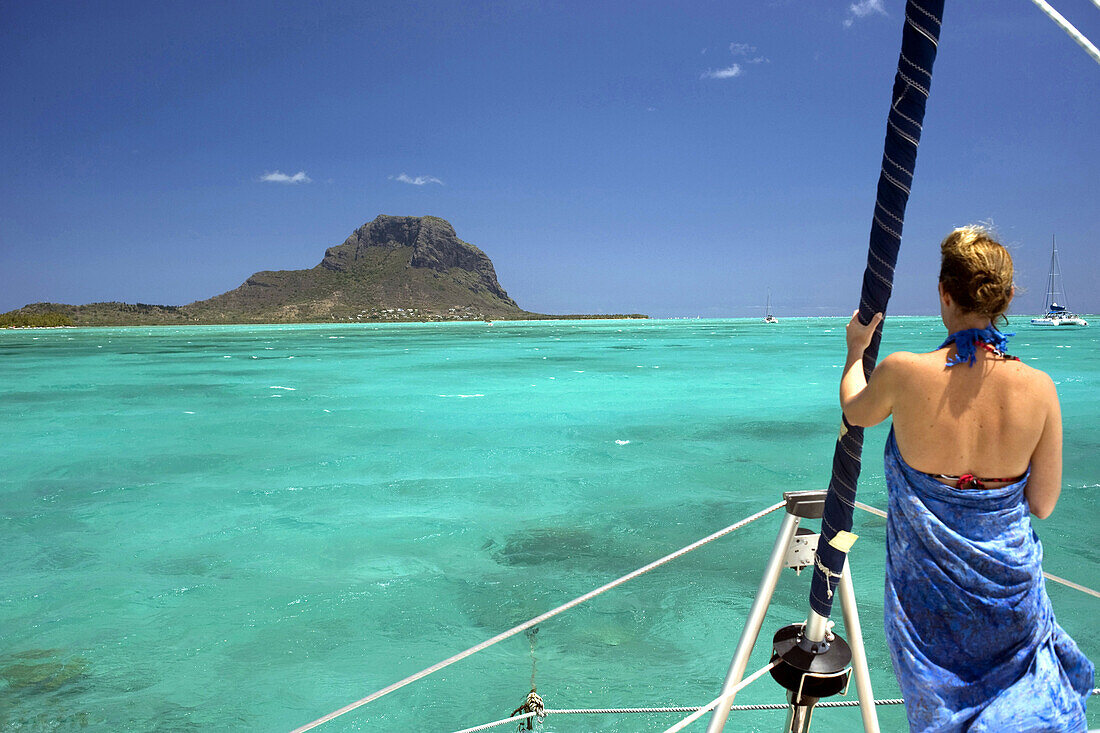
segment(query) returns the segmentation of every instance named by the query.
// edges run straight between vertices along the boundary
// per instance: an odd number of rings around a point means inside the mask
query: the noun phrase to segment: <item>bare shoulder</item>
[[[926,367],[922,363],[922,355],[900,351],[889,354],[878,363],[871,376],[871,381],[877,389],[892,393],[901,385],[913,382]]]
[[[1027,365],[1020,361],[1012,361],[1005,364],[1010,366],[1016,379],[1038,394],[1056,399],[1057,392],[1056,387],[1051,377],[1045,372]]]
[[[909,374],[926,369],[933,365],[933,360],[929,358],[932,354],[926,354],[898,351],[890,354],[881,361],[877,369],[881,369],[885,372],[902,375]]]

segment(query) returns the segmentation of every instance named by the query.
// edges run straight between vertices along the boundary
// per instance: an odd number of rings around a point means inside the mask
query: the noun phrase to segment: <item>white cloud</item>
[[[720,69],[709,69],[702,74],[700,78],[707,79],[727,79],[739,76],[743,74],[742,67],[737,62],[728,67]]]
[[[309,183],[313,180],[309,178],[304,171],[300,171],[293,175],[289,175],[277,170],[265,173],[259,180],[263,182],[274,182],[286,184]]]
[[[883,15],[887,15],[886,11],[883,5],[883,0],[860,0],[849,5],[849,15],[843,22],[844,27],[851,27],[856,18],[862,18],[877,13]]]
[[[858,17],[864,17],[876,12],[885,15],[887,14],[883,6],[883,0],[861,0],[851,5],[849,9],[852,14]]]
[[[390,176],[389,178],[400,182],[418,186],[420,186],[431,183],[443,185],[443,183],[440,179],[433,176],[421,176],[411,177],[404,173],[402,173],[396,177]]]
[[[769,61],[766,57],[760,56],[749,56],[756,53],[757,47],[749,44],[736,42],[729,45],[730,53],[735,56],[740,57],[743,63],[754,64],[766,63]]]

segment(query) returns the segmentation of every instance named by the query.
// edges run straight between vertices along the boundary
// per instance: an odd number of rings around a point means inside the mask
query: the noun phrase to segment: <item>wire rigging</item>
[[[1100,63],[1100,52],[1095,45],[1045,0],[1031,0],[1039,8],[1097,62]],[[1100,9],[1100,0],[1092,0],[1095,5]]]

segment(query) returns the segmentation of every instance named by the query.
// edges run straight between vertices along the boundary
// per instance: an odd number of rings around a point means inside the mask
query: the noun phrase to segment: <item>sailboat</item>
[[[1088,322],[1084,318],[1067,310],[1064,288],[1061,282],[1061,277],[1055,241],[1052,235],[1052,252],[1049,271],[1046,298],[1047,312],[1042,316],[1031,319],[1031,325],[1048,326],[1087,326]]]
[[[770,288],[768,291],[766,307],[766,313],[764,318],[764,322],[770,324],[775,324],[779,322],[777,318],[771,313],[770,308]]]

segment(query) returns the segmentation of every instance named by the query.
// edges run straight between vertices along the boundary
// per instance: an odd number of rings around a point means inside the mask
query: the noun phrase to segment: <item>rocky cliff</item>
[[[506,303],[518,307],[499,284],[492,262],[480,249],[459,239],[450,223],[437,217],[397,217],[380,215],[354,232],[343,244],[328,249],[320,266],[338,272],[353,271],[360,262],[368,261],[371,248],[411,249],[408,267],[413,268],[425,268],[444,274],[455,268],[477,274],[479,285]]]

